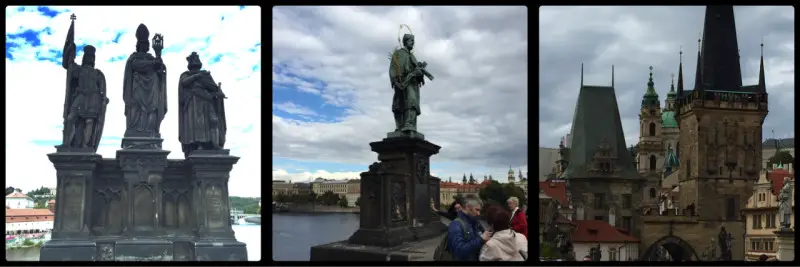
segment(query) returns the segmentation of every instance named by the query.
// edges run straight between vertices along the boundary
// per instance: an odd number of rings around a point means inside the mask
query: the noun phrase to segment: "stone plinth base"
[[[41,247],[40,261],[247,261],[246,245],[235,240],[207,241],[148,239],[124,240],[73,241],[59,240],[53,240],[46,243]]]
[[[195,254],[194,260],[199,261],[248,261],[246,246],[244,243],[233,240],[225,240],[221,241],[217,240],[211,241],[200,241],[196,243],[194,248]]]
[[[40,261],[95,261],[97,249],[95,242],[85,241],[52,240],[43,244],[40,250]]]
[[[780,261],[794,261],[795,245],[795,232],[790,229],[781,229],[778,231],[773,231],[776,235],[776,243],[777,247],[776,254],[776,258]]]
[[[310,261],[414,261],[433,261],[434,253],[445,234],[440,234],[439,236],[417,241],[405,243],[394,247],[388,247],[369,246],[352,244],[347,241],[341,241],[333,243],[315,246],[311,248],[311,254]]]

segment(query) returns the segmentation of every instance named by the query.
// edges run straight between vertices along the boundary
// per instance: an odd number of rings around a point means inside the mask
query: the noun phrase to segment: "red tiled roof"
[[[541,181],[543,182],[539,182],[539,186],[540,190],[544,191],[545,194],[559,201],[563,205],[567,205],[566,188],[566,184],[562,182]]]
[[[639,242],[638,238],[623,233],[615,228],[615,227],[604,221],[594,220],[577,220],[573,222],[576,226],[576,227],[572,234],[572,242],[577,243],[608,243]]]
[[[17,216],[50,216],[55,215],[48,209],[6,209],[5,211],[6,213],[6,217]]]
[[[26,195],[22,193],[18,192],[14,192],[6,196],[6,198],[31,198]]]
[[[781,190],[783,186],[784,178],[788,177],[790,180],[794,180],[794,174],[795,173],[780,169],[778,170],[774,170],[767,173],[767,177],[772,183],[772,191],[775,196],[779,195]]]

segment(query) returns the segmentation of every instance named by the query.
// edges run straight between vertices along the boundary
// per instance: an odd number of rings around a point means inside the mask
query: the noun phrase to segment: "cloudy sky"
[[[580,83],[581,61],[584,65],[584,84],[609,86],[611,82],[611,64],[615,65],[615,88],[627,145],[634,144],[639,139],[638,116],[642,96],[646,91],[650,65],[654,67],[654,83],[662,104],[670,86],[671,73],[677,75],[679,63],[679,49],[683,49],[684,88],[693,89],[698,47],[697,40],[702,31],[705,7],[542,7],[539,11],[539,53],[540,57],[539,68],[539,145],[545,147],[557,147],[560,138],[570,131]],[[760,49],[759,44],[763,37],[766,83],[770,101],[769,114],[763,126],[765,138],[771,137],[773,128],[777,137],[794,137],[794,9],[790,6],[757,7],[753,6],[738,6],[734,8],[743,80],[743,85],[754,85],[758,83]]]
[[[480,179],[487,174],[504,181],[510,165],[516,170],[527,171],[528,46],[527,9],[523,7],[274,7],[273,12],[273,58],[272,62],[273,90],[273,180],[307,181],[309,177],[355,178],[378,158],[376,153],[370,151],[368,143],[380,140],[395,128],[391,108],[392,91],[388,76],[389,53],[398,45],[397,37],[399,24],[408,24],[416,37],[415,54],[419,60],[429,62],[428,70],[435,75],[435,81],[427,83],[421,90],[422,114],[418,119],[420,132],[426,135],[427,140],[442,146],[441,153],[431,159],[431,173],[445,179],[451,176],[455,179],[471,172]]]
[[[236,196],[260,196],[261,162],[261,38],[260,34],[261,12],[260,7],[169,7],[165,6],[153,7],[60,7],[6,7],[6,184],[28,191],[42,186],[55,187],[57,173],[45,154],[56,152],[54,146],[61,144],[66,71],[61,67],[62,51],[70,22],[69,15],[75,13],[75,40],[78,50],[76,62],[80,64],[85,44],[96,46],[96,67],[105,74],[110,103],[107,108],[105,128],[98,153],[107,158],[114,158],[125,130],[122,94],[122,80],[126,58],[135,50],[135,31],[141,22],[148,27],[150,34],[161,33],[164,37],[163,59],[167,67],[168,112],[161,128],[165,149],[172,151],[168,158],[183,158],[178,138],[177,85],[179,75],[187,69],[186,57],[193,51],[198,52],[206,70],[211,71],[215,80],[220,83],[228,98],[226,105],[228,132],[226,147],[231,149],[231,154],[242,157],[233,170],[230,181],[230,194]]]

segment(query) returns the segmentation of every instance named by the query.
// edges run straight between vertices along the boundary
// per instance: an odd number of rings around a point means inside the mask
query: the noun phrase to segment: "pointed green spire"
[[[653,71],[652,73],[653,67],[651,66],[648,68],[650,69],[649,80],[647,84],[647,89],[645,95],[643,96],[642,103],[642,107],[653,106],[655,106],[659,104],[658,95],[654,87],[653,77]]]

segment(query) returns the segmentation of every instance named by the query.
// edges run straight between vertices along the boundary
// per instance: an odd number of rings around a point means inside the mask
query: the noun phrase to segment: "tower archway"
[[[674,235],[669,235],[660,239],[649,246],[641,256],[640,259],[647,261],[699,261],[701,260],[692,246],[684,240]]]

